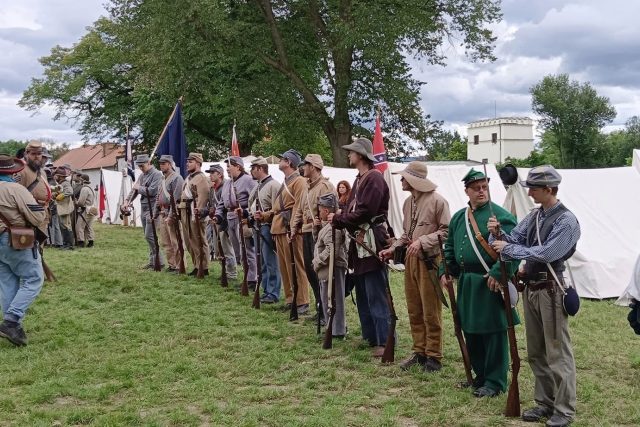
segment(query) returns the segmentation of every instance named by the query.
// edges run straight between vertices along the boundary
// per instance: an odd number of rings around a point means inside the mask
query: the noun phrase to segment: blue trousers
[[[280,295],[281,281],[278,266],[277,256],[275,252],[275,242],[272,237],[270,229],[272,224],[263,224],[260,226],[261,256],[261,280],[263,292],[263,297],[268,297],[278,302]]]
[[[39,294],[43,285],[44,275],[40,256],[38,252],[31,249],[17,250],[10,247],[8,232],[4,231],[0,236],[0,303],[4,319],[15,322],[21,322],[28,308]]]
[[[387,271],[383,269],[379,269],[359,275],[352,275],[355,281],[356,303],[361,326],[361,331],[363,339],[368,341],[373,346],[383,346],[386,344],[390,322],[390,312],[386,295]]]

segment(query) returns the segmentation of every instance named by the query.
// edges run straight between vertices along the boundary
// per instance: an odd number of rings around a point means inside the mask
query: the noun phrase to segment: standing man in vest
[[[5,154],[0,154],[0,304],[3,316],[3,320],[0,326],[0,337],[7,338],[14,346],[23,346],[27,344],[27,338],[22,326],[22,322],[27,310],[39,293],[43,285],[44,275],[40,253],[33,248],[15,249],[10,242],[10,234],[7,230],[11,227],[36,227],[43,232],[46,228],[46,212],[44,206],[36,201],[30,192],[14,181],[12,175],[21,171],[25,167],[24,162]]]
[[[302,228],[303,246],[303,252],[305,263],[305,268],[316,302],[317,311],[316,316],[321,316],[321,324],[324,323],[323,309],[321,299],[319,283],[318,277],[313,266],[314,251],[317,235],[322,226],[319,216],[318,207],[318,200],[320,196],[330,193],[336,193],[335,187],[327,178],[322,175],[322,170],[324,166],[322,158],[319,154],[308,154],[302,163],[304,175],[308,182],[308,191],[303,207],[303,224]]]
[[[546,425],[550,427],[561,427],[569,425],[575,416],[576,404],[576,369],[568,325],[568,315],[563,309],[562,296],[566,291],[563,275],[566,260],[574,253],[581,233],[579,224],[574,214],[565,207],[557,198],[558,187],[562,177],[553,167],[548,165],[533,168],[529,171],[526,182],[520,184],[529,188],[528,193],[540,207],[532,212],[511,231],[499,227],[499,222],[492,217],[488,222],[488,227],[492,234],[490,241],[493,247],[504,259],[525,260],[524,271],[526,287],[523,295],[528,359],[535,378],[534,398],[537,406],[523,412],[523,421],[536,422],[548,417]]]
[[[392,258],[396,248],[407,247],[405,263],[406,268],[404,276],[405,292],[411,332],[413,341],[413,355],[399,365],[404,371],[417,364],[425,372],[440,371],[443,350],[442,333],[442,303],[440,297],[442,293],[437,274],[440,258],[439,238],[446,239],[448,234],[448,225],[451,218],[447,201],[436,190],[437,186],[427,178],[427,167],[425,163],[415,161],[408,164],[404,170],[399,172],[403,190],[411,193],[410,197],[405,200],[403,208],[403,234],[391,247],[380,252],[381,259],[387,260]]]
[[[209,248],[205,233],[207,218],[200,215],[201,212],[208,212],[208,201],[210,184],[206,176],[201,170],[203,159],[201,153],[190,153],[187,159],[187,170],[189,174],[184,182],[181,197],[181,203],[177,206],[181,210],[180,214],[185,243],[191,256],[194,268],[189,274],[191,276],[196,276],[199,268],[205,276],[208,275],[209,252]]]
[[[63,240],[63,244],[62,249],[69,250],[73,250],[75,238],[72,231],[72,214],[74,210],[73,195],[73,190],[69,178],[70,170],[63,166],[57,168],[54,173],[54,177],[59,187],[54,194],[57,206],[57,210],[60,228]]]
[[[223,197],[229,203],[224,205],[228,210],[227,217],[228,225],[227,232],[232,242],[237,259],[241,260],[244,255],[242,252],[242,247],[240,239],[244,240],[244,245],[247,259],[245,261],[249,270],[242,273],[247,277],[249,291],[255,290],[257,279],[257,274],[256,253],[253,240],[253,235],[245,223],[248,216],[248,202],[250,193],[257,187],[257,184],[250,175],[245,172],[242,158],[237,156],[232,156],[224,161],[227,163],[227,172],[230,178],[230,185],[222,189]]]
[[[254,216],[259,221],[271,222],[271,233],[275,240],[279,266],[287,304],[284,308],[291,307],[290,304],[296,304],[298,315],[307,314],[309,305],[309,282],[306,276],[303,253],[302,240],[299,235],[301,231],[303,202],[306,198],[307,186],[306,180],[296,171],[301,161],[301,154],[295,150],[291,149],[280,155],[279,169],[284,173],[285,179],[279,189],[270,211],[257,211]],[[292,261],[295,266],[295,271],[298,289],[297,300],[293,302],[293,270]],[[293,249],[293,261],[291,257],[290,244]],[[291,232],[290,236],[287,235],[287,228]]]
[[[152,215],[156,230],[158,230],[158,218],[154,216],[156,211],[155,204],[160,186],[163,178],[162,173],[155,168],[150,162],[149,154],[141,154],[135,157],[135,164],[141,169],[142,174],[134,184],[131,192],[123,204],[122,209],[127,209],[138,195],[140,195],[141,215],[141,220],[145,238],[149,247],[149,255],[148,262],[143,268],[152,270],[154,267],[154,260],[156,252],[155,243],[152,227]],[[161,254],[159,254],[161,266],[163,263]]]
[[[257,228],[257,232],[260,233],[261,272],[263,293],[262,291],[261,303],[270,304],[278,302],[280,295],[280,288],[281,284],[280,275],[278,268],[278,261],[275,249],[276,244],[271,233],[271,222],[265,221],[258,221]],[[269,173],[267,161],[262,157],[257,157],[251,164],[251,174],[258,183],[258,185],[250,198],[250,206],[253,201],[254,209],[254,216],[256,211],[262,212],[271,210],[278,193],[281,184],[272,177]]]
[[[177,212],[173,212],[171,201],[172,196],[176,207],[179,201],[184,183],[182,176],[175,171],[175,164],[172,155],[162,155],[159,160],[159,166],[163,176],[157,200],[157,211],[160,216],[158,234],[168,263],[167,272],[179,272],[180,259],[180,255],[178,239],[175,226],[177,222]]]
[[[506,390],[509,359],[506,315],[499,282],[501,277],[499,260],[497,255],[488,244],[489,232],[486,225],[493,210],[505,232],[509,232],[516,224],[515,217],[498,205],[489,201],[489,179],[481,172],[471,169],[464,177],[465,192],[469,198],[469,206],[460,210],[453,215],[449,225],[449,232],[444,251],[444,255],[451,274],[458,279],[457,299],[460,322],[465,337],[471,364],[476,376],[472,384],[462,384],[476,389],[473,393],[475,397],[494,397]],[[519,262],[507,263],[507,273],[510,278],[517,269]],[[442,287],[446,286],[447,280],[442,266],[439,271]],[[514,311],[514,323],[518,325],[519,319]]]
[[[215,221],[215,215],[219,203],[224,203],[223,198],[223,190],[227,185],[231,185],[230,181],[224,178],[224,171],[221,165],[215,164],[210,166],[208,171],[210,179],[211,185],[209,196],[209,216],[214,219],[210,224],[211,232],[211,239],[209,245],[213,244],[214,252],[218,250],[217,243],[217,239],[220,239],[220,244],[224,253],[227,277],[230,281],[237,279],[237,265],[235,252],[229,236],[226,209],[223,209],[219,218],[219,222]],[[216,235],[216,230],[220,235]]]
[[[26,167],[19,172],[15,174],[14,179],[28,190],[33,196],[38,204],[45,207],[45,212],[51,199],[51,190],[44,169],[44,165],[46,160],[43,155],[45,149],[40,141],[30,141],[25,150],[25,155]]]
[[[93,247],[95,237],[93,227],[93,223],[97,213],[97,209],[94,205],[96,196],[93,188],[91,188],[89,175],[81,174],[82,184],[76,204],[76,212],[77,216],[76,221],[77,246],[81,247],[85,247],[85,238],[88,239],[87,243],[87,247]]]
[[[337,229],[347,229],[349,233],[363,239],[363,243],[377,254],[386,247],[388,235],[385,225],[390,196],[389,189],[382,175],[374,166],[375,158],[372,152],[372,142],[365,138],[360,138],[342,148],[348,151],[349,164],[359,171],[349,198],[347,211],[336,214],[329,214],[328,219]],[[361,247],[352,239],[349,248],[349,267],[353,269],[353,278],[355,282],[356,300],[363,338],[373,347],[372,357],[382,357],[389,330],[390,320],[390,309],[387,301],[386,290],[388,278],[386,268],[378,257],[372,255]]]

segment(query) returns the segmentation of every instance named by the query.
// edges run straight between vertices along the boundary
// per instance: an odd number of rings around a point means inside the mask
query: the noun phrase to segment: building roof
[[[68,164],[74,169],[87,170],[105,168],[112,168],[116,166],[118,158],[124,156],[124,147],[116,143],[107,142],[94,145],[88,145],[73,149],[69,151],[55,161],[53,166],[59,166],[64,164]]]
[[[478,127],[489,126],[501,124],[529,125],[533,125],[533,120],[528,117],[498,117],[494,118],[491,118],[474,121],[469,123],[469,128]]]

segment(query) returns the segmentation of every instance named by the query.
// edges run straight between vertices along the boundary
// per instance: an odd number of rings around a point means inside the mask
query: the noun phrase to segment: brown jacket
[[[448,203],[440,194],[435,191],[429,192],[419,192],[416,198],[412,196],[406,199],[403,206],[403,234],[391,247],[392,249],[409,245],[413,240],[418,239],[421,243],[422,249],[429,256],[435,256],[439,254],[438,241],[438,234],[445,241],[448,235],[448,225],[451,218]],[[411,233],[412,223],[415,223],[413,232]],[[416,213],[412,218],[412,211]]]
[[[195,208],[202,210],[206,209],[208,205],[210,181],[203,172],[195,172],[190,174],[184,182],[183,190],[181,196],[181,201],[191,201],[197,198],[197,205]]]
[[[38,204],[30,192],[21,184],[9,182],[0,182],[0,213],[9,221],[11,226],[26,226],[30,225],[38,228],[45,233],[46,230],[46,212],[44,207]],[[6,230],[6,224],[0,218],[0,231]]]
[[[313,182],[309,182],[307,196],[302,207],[303,209],[303,221],[302,232],[312,232],[314,218],[319,217],[318,208],[318,198],[322,195],[329,193],[337,194],[334,186],[328,179],[321,175],[320,177]]]
[[[291,216],[289,225],[291,229],[300,231],[302,223],[302,207],[307,195],[307,180],[300,176],[298,172],[294,172],[285,180],[278,191],[278,194],[273,201],[272,210],[263,212],[264,222],[272,222],[271,231],[272,235],[285,234],[286,230],[283,213],[290,210]]]
[[[330,224],[325,222],[318,235],[314,250],[313,267],[317,274],[319,280],[328,280],[329,274],[332,274],[329,270],[329,265],[331,252],[332,234],[332,228]],[[344,230],[336,230],[335,231],[336,242],[334,264],[338,267],[347,269],[347,249],[345,241],[345,234]]]
[[[38,183],[33,186],[30,191],[37,203],[44,205],[50,202],[51,198],[51,191],[46,174],[43,169],[40,169],[39,175],[27,165],[19,172],[14,175],[15,181],[27,188],[38,179]]]

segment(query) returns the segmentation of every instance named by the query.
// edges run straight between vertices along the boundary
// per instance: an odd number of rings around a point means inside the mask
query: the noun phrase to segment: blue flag
[[[176,105],[167,125],[166,130],[158,144],[157,153],[158,156],[165,155],[172,155],[176,166],[179,170],[182,177],[186,177],[187,173],[186,162],[187,155],[186,136],[185,138],[182,116],[182,107],[180,101]]]

